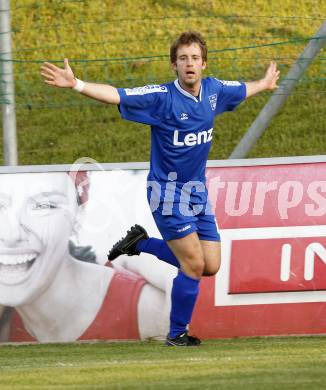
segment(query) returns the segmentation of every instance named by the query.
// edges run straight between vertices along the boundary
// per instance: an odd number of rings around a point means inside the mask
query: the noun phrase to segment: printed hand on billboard
[[[144,336],[149,333],[155,334],[155,330],[161,329],[160,335],[166,333],[169,323],[169,317],[171,305],[171,295],[172,283],[177,274],[177,268],[170,265],[152,256],[143,253],[138,257],[121,256],[113,262],[113,267],[118,270],[128,270],[139,275],[146,280],[147,284],[141,294],[138,308],[139,312],[140,330],[144,332]]]

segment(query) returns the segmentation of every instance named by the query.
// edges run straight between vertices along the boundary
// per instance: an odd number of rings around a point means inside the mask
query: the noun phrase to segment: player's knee
[[[190,271],[191,276],[199,279],[203,274],[205,268],[205,264],[203,256],[197,255],[196,257],[190,256],[186,257],[184,260],[184,265],[187,270]]]
[[[198,261],[194,264],[192,269],[194,273],[195,273],[197,278],[200,278],[203,274],[205,266],[203,259],[202,261]]]
[[[218,272],[220,268],[220,264],[218,261],[217,263],[209,264],[210,265],[205,265],[204,271],[203,272],[203,276],[212,276],[218,273]]]
[[[216,255],[205,260],[205,266],[203,274],[205,276],[211,276],[216,275],[220,268],[221,260],[220,254],[219,252],[215,254]]]

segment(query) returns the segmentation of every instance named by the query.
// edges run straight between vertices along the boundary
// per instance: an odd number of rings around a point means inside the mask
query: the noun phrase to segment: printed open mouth
[[[39,253],[27,253],[25,254],[0,254],[0,281],[7,284],[12,284],[20,282],[26,277],[27,273],[31,268],[35,261]]]

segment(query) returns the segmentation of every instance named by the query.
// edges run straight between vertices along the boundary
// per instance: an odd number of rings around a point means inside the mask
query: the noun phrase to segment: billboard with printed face
[[[86,172],[0,173],[0,341],[69,341],[93,339],[143,339],[151,337],[164,338],[168,331],[171,287],[178,270],[148,254],[133,257],[123,256],[111,263],[107,262],[107,254],[114,243],[122,237],[131,226],[137,223],[145,227],[150,236],[160,237],[147,203],[146,192],[147,170],[98,170]],[[231,337],[286,334],[324,333],[326,324],[325,288],[326,284],[326,182],[324,178],[325,163],[292,164],[238,167],[211,167],[207,169],[207,187],[222,237],[222,266],[217,276],[203,278],[190,330],[201,338]]]

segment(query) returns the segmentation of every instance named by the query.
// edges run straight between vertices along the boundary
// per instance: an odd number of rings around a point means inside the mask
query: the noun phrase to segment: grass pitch
[[[281,81],[285,78],[290,66],[302,52],[307,43],[305,39],[314,35],[324,20],[326,12],[326,2],[319,0],[254,0],[213,1],[201,0],[142,0],[107,1],[97,0],[11,0],[13,50],[19,157],[20,164],[71,164],[79,157],[88,156],[100,162],[148,161],[150,144],[149,126],[121,120],[116,107],[97,103],[73,92],[48,87],[41,80],[39,66],[45,60],[62,62],[67,56],[77,77],[85,80],[109,83],[117,87],[133,87],[175,80],[167,56],[170,44],[182,31],[192,29],[200,31],[206,38],[210,52],[206,74],[226,80],[255,80],[262,77],[270,59],[276,60],[281,71]],[[321,53],[312,63],[279,113],[269,125],[268,129],[250,153],[249,157],[296,156],[294,155],[326,154],[325,119],[325,51]],[[233,113],[225,113],[216,120],[210,159],[225,159],[229,156],[271,95],[266,92],[249,100]],[[3,164],[3,135],[0,131],[0,164]]]
[[[326,389],[326,338],[318,336],[312,337],[289,337],[212,340],[205,341],[199,348],[178,348],[166,347],[158,342],[89,343],[67,344],[20,345],[8,345],[0,347],[0,389],[136,389],[310,389]]]

